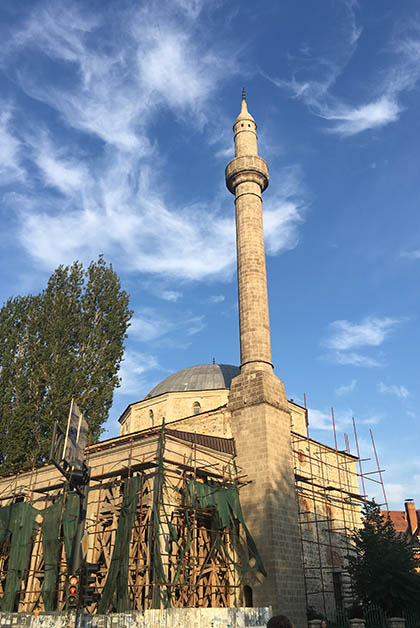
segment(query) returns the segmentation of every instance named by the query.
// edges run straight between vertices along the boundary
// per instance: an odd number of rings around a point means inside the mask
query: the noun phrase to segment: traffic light
[[[85,563],[83,567],[82,590],[82,596],[83,606],[88,606],[95,602],[99,600],[99,595],[96,591],[96,574],[99,569],[99,565],[92,563]]]
[[[79,605],[80,595],[80,578],[78,574],[74,574],[69,576],[68,582],[68,586],[67,609],[77,609]]]

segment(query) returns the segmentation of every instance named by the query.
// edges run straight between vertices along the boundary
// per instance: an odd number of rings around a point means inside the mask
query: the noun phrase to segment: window
[[[244,603],[245,607],[253,607],[253,594],[252,589],[250,586],[246,585],[244,587]]]
[[[332,575],[333,579],[333,588],[336,607],[337,609],[341,609],[343,606],[342,582],[342,577],[340,572],[333,571]]]
[[[200,403],[196,401],[196,402],[193,403],[193,414],[197,415],[198,414],[201,412],[201,407]]]
[[[151,427],[155,426],[154,425],[154,413],[152,409],[150,409],[149,412],[149,416],[151,423]]]

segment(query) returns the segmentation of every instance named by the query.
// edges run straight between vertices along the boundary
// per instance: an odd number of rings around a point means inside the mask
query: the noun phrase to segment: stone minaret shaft
[[[236,212],[237,258],[240,330],[241,372],[260,370],[272,370],[272,365],[264,242],[262,216],[262,200],[261,195],[268,185],[269,179],[267,163],[258,155],[256,124],[248,110],[243,90],[241,111],[234,124],[235,158],[226,166],[226,185],[235,196]]]
[[[228,405],[231,415],[232,432],[237,452],[237,461],[250,482],[241,489],[241,502],[245,520],[261,554],[267,574],[259,586],[253,584],[253,599],[256,606],[272,605],[274,613],[282,613],[291,618],[296,628],[304,628],[307,624],[304,574],[301,555],[302,551],[296,495],[291,434],[291,414],[282,381],[274,374],[271,359],[270,337],[262,214],[261,194],[268,185],[268,169],[264,160],[258,156],[256,123],[248,112],[244,94],[241,111],[234,124],[235,144],[235,157],[226,167],[226,181],[228,189],[235,195],[236,206],[241,358],[241,374],[232,380]]]

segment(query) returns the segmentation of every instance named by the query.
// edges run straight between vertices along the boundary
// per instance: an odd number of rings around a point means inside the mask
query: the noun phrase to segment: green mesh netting
[[[42,528],[43,554],[44,560],[44,579],[41,592],[44,604],[45,611],[52,611],[56,610],[56,592],[60,551],[61,547],[60,531],[63,512],[64,498],[62,494],[56,502],[44,510],[44,514]]]
[[[61,544],[60,534],[61,524],[63,524],[63,533],[67,559],[70,563],[73,547],[73,540],[76,533],[79,515],[80,503],[80,498],[78,494],[66,487],[65,492],[55,503],[43,510],[38,510],[26,502],[21,502],[0,508],[0,545],[10,542],[10,547],[5,589],[3,597],[0,601],[0,610],[12,612],[15,608],[16,596],[20,589],[29,558],[35,518],[39,515],[43,515],[42,530],[44,569],[44,579],[42,589],[42,596],[46,612],[56,610],[56,595],[59,559]]]
[[[118,522],[118,526],[109,571],[98,608],[98,614],[106,614],[112,604],[118,613],[130,610],[130,605],[128,589],[128,574],[129,550],[137,503],[137,493],[141,490],[142,484],[142,476],[137,476],[128,479],[125,483],[123,499]]]
[[[15,609],[16,598],[21,586],[25,571],[28,563],[31,546],[31,542],[35,518],[40,512],[26,502],[21,502],[0,508],[0,539],[1,543],[10,542],[10,550],[5,588],[3,597],[0,601],[0,608],[2,611],[13,612]]]
[[[214,507],[218,520],[218,527],[221,529],[228,527],[235,530],[235,522],[238,521],[242,527],[246,537],[248,552],[250,559],[254,559],[257,570],[267,577],[267,574],[255,543],[245,523],[242,510],[239,499],[239,492],[237,487],[231,488],[226,488],[216,485],[191,480],[187,483],[186,490],[186,505],[196,508],[198,504],[201,508]]]
[[[65,495],[65,507],[62,520],[64,542],[67,561],[71,565],[72,553],[74,548],[73,543],[77,530],[79,518],[80,504],[81,499],[79,494],[67,488]]]
[[[42,589],[42,597],[46,611],[54,611],[57,607],[56,601],[58,572],[61,544],[60,531],[62,525],[65,549],[67,561],[70,566],[74,549],[74,539],[78,526],[80,507],[80,495],[66,485],[64,491],[57,501],[43,511],[42,535],[43,541],[44,573],[44,579]]]
[[[57,607],[56,601],[58,572],[61,544],[60,531],[62,525],[66,556],[68,564],[71,564],[72,554],[74,547],[73,542],[77,529],[79,517],[80,505],[80,496],[67,485],[64,490],[65,491],[54,504],[46,508],[43,512],[42,534],[43,544],[44,570],[44,579],[41,593],[46,611],[54,611]]]

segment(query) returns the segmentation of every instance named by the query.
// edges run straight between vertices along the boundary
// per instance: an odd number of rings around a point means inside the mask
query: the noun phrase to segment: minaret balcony
[[[269,181],[269,175],[267,163],[261,157],[254,155],[236,157],[227,164],[225,172],[227,189],[234,195],[238,184],[245,182],[256,182],[260,187],[262,192],[267,188]]]

